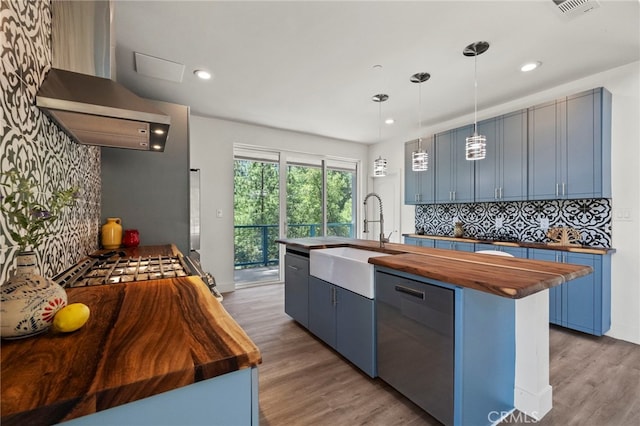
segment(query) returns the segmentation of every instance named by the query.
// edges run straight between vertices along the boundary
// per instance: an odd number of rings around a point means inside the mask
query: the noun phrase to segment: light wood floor
[[[437,421],[379,379],[371,379],[299,325],[284,313],[283,284],[273,284],[266,286],[247,288],[224,294],[224,306],[260,348],[263,360],[259,368],[260,425],[268,426],[327,425],[331,426],[380,425],[440,425]],[[554,409],[539,422],[514,415],[507,424],[622,426],[640,425],[640,346],[607,337],[598,338],[553,327],[550,333],[550,371]]]

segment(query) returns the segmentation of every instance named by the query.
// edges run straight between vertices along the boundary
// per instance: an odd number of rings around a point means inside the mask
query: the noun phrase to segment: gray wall
[[[140,233],[141,245],[153,245],[174,243],[183,254],[188,255],[189,251],[189,121],[189,107],[157,101],[151,101],[157,108],[171,116],[171,124],[165,151],[161,153],[102,147],[102,194],[101,217],[103,224],[107,217],[118,217],[122,219],[123,229],[137,229]]]

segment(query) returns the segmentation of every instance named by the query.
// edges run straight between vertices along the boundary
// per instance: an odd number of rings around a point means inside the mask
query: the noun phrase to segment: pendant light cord
[[[382,102],[381,100],[378,102],[379,106],[379,118],[378,122],[379,126],[379,142],[380,144],[382,140],[381,135],[382,124],[381,119],[381,110]]]
[[[476,49],[474,56],[474,136],[477,136],[477,54],[478,54]]]
[[[421,128],[421,86],[422,82],[419,82],[419,99],[418,120],[419,127],[418,144],[418,151],[420,152],[422,151],[421,144],[422,136],[421,138],[422,133]]]

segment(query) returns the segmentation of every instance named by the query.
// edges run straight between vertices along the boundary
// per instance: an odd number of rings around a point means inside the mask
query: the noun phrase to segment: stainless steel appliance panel
[[[376,291],[378,376],[437,419],[447,425],[453,424],[454,362],[454,291],[448,289],[419,282],[378,271],[376,275]]]

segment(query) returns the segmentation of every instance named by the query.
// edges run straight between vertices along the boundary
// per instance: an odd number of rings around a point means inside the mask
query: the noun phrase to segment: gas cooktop
[[[189,276],[193,274],[181,256],[156,256],[134,257],[121,257],[117,255],[107,258],[102,257],[85,259],[52,279],[63,287],[76,287],[135,282],[157,279]]]

